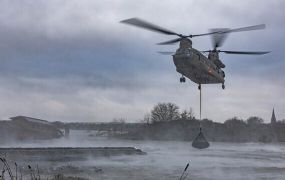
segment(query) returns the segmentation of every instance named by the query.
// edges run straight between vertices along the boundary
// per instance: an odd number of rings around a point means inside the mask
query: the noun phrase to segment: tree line
[[[145,115],[142,121],[143,122],[149,124],[151,124],[159,122],[166,122],[178,120],[196,120],[194,113],[192,108],[186,109],[185,109],[181,111],[178,105],[175,104],[170,102],[165,102],[167,103],[159,103],[154,106],[150,112]],[[229,125],[231,124],[236,125],[240,124],[249,125],[256,125],[263,124],[264,120],[260,117],[256,116],[252,116],[245,120],[235,117],[226,120],[224,123]],[[206,119],[203,120],[207,121],[211,121],[212,120]],[[285,121],[280,121],[283,122]]]
[[[204,119],[200,120],[196,119],[192,109],[182,110],[176,104],[169,102],[164,103],[158,103],[143,118],[144,125],[134,129],[130,129],[129,133],[124,134],[123,138],[135,139],[139,140],[143,139],[160,140],[176,140],[191,141],[196,137],[199,132],[200,127],[202,127],[203,133],[209,141],[216,142],[285,142],[285,124],[281,121],[279,121],[275,124],[268,123],[266,124],[262,118],[257,116],[251,116],[245,120],[235,117],[228,119],[222,123],[213,121],[209,119]]]

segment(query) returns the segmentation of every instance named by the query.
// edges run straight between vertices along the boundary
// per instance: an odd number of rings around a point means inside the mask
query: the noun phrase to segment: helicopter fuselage
[[[198,84],[216,84],[220,83],[224,84],[225,80],[224,79],[225,75],[223,70],[216,65],[213,60],[209,59],[200,52],[197,50],[193,48],[188,46],[189,47],[180,47],[173,56],[173,61],[176,67],[176,71],[188,78],[192,81]]]

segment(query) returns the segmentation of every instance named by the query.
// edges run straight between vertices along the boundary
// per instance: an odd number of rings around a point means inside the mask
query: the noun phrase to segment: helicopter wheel
[[[185,77],[182,76],[180,79],[181,84],[182,83],[185,83],[186,81]]]
[[[201,90],[201,84],[198,85],[198,90]]]
[[[222,89],[225,89],[225,85],[223,83],[222,85]]]

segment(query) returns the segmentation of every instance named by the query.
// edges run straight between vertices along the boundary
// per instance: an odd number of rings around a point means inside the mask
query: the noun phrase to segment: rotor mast
[[[184,49],[185,48],[192,48],[192,42],[189,38],[185,37],[183,37],[180,41],[179,47]]]

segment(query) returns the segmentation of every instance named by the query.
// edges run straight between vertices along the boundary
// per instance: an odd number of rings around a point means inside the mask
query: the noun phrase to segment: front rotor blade
[[[175,39],[174,39],[167,41],[159,43],[156,44],[158,45],[167,45],[176,43],[180,41],[181,39],[182,38],[177,38]]]
[[[158,53],[165,55],[172,55],[176,52],[164,51],[159,51]]]
[[[261,55],[266,54],[271,52],[269,51],[259,51],[255,52],[247,51],[224,51],[220,50],[219,52],[223,52],[229,54],[235,54],[250,55]]]
[[[258,30],[265,29],[266,25],[265,27],[265,24],[262,24],[258,25],[252,26],[240,28],[231,29],[227,31],[221,32],[224,33],[239,32],[245,31]]]
[[[219,31],[207,33],[202,34],[190,35],[189,36],[189,37],[193,37],[202,36],[214,34],[221,34],[225,33],[238,32],[245,31],[258,30],[265,29],[266,25],[265,27],[265,24],[261,24],[259,25],[251,26],[239,28],[231,29],[224,31]]]
[[[208,33],[199,34],[191,35],[187,36],[191,38],[193,37],[202,36],[214,34],[219,33],[223,33],[221,32],[212,32]]]
[[[151,23],[145,21],[138,18],[130,18],[132,19],[127,19],[119,22],[135,26],[149,30],[156,32],[157,32],[169,35],[176,35],[180,36],[180,35],[174,32],[164,28],[158,26]]]

